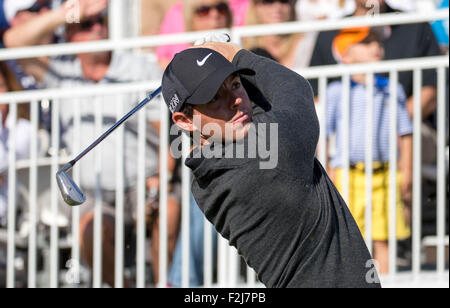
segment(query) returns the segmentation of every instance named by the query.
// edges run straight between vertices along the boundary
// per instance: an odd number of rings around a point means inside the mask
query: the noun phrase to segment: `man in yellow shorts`
[[[373,155],[372,231],[374,258],[378,261],[380,274],[388,273],[389,269],[388,238],[389,214],[389,166],[390,106],[389,80],[376,75],[374,79],[373,140],[372,139]],[[349,198],[348,205],[363,235],[365,234],[365,209],[366,205],[365,188],[365,180],[366,122],[367,99],[366,88],[366,74],[351,76],[350,103],[350,152]],[[405,239],[410,237],[409,217],[405,217],[405,205],[410,206],[412,181],[412,123],[406,108],[406,96],[401,85],[398,85],[398,98],[397,132],[399,137],[399,170],[397,177],[397,200],[396,216],[397,220],[397,239]],[[388,33],[386,28],[379,28],[355,28],[342,30],[333,42],[333,53],[339,62],[346,64],[373,62],[383,60],[384,52],[381,41],[387,38]],[[343,157],[343,125],[349,125],[343,121],[342,83],[338,81],[330,84],[327,90],[327,135],[336,134],[336,152],[330,163],[331,167],[335,169],[335,183],[338,189],[342,191]]]

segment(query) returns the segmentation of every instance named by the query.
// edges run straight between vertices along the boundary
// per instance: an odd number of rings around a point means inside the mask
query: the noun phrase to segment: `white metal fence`
[[[153,80],[136,83],[90,86],[77,89],[54,89],[9,93],[0,96],[0,102],[9,104],[11,117],[17,116],[17,106],[23,102],[30,102],[32,128],[29,161],[15,161],[15,124],[10,128],[9,149],[9,166],[17,166],[8,170],[9,193],[7,230],[0,230],[0,243],[7,246],[6,287],[22,286],[20,280],[30,287],[84,286],[77,283],[80,256],[79,241],[79,208],[70,209],[62,203],[54,177],[59,167],[69,161],[76,153],[65,154],[60,152],[59,99],[74,98],[74,130],[80,132],[81,118],[77,98],[137,93],[143,97],[145,92],[158,88],[160,80]],[[448,103],[446,96],[448,57],[437,57],[391,61],[374,64],[318,67],[298,71],[306,78],[319,78],[319,115],[322,130],[319,149],[325,149],[325,116],[326,86],[328,78],[343,77],[345,88],[350,89],[350,75],[357,73],[366,73],[370,81],[376,73],[389,73],[391,82],[391,100],[395,100],[399,71],[414,71],[414,94],[420,93],[422,69],[438,69],[438,163],[436,167],[437,205],[437,233],[432,242],[437,249],[436,269],[432,271],[423,271],[424,245],[421,235],[421,199],[422,167],[420,158],[421,146],[421,116],[414,118],[414,177],[412,255],[412,269],[406,273],[409,282],[414,281],[419,285],[426,275],[433,275],[433,281],[448,285],[448,270],[446,266],[445,251],[448,246],[445,217],[447,203],[448,147],[446,143],[446,110]],[[45,46],[0,50],[0,60],[71,54],[104,50],[131,49],[169,44],[191,42],[206,35],[203,32],[136,38],[122,38],[115,24],[110,40],[99,42]],[[276,25],[235,28],[231,30],[232,41],[239,43],[242,37],[282,33],[290,33],[337,29],[353,26],[415,23],[448,18],[448,11],[443,10],[427,13],[399,14],[389,14],[373,17],[350,18],[337,21],[298,22]],[[217,252],[217,266],[214,266],[211,232],[205,232],[205,246],[204,287],[260,286],[252,270],[241,266],[236,250],[229,247],[226,241],[219,238]],[[166,171],[169,140],[169,129],[167,113],[161,113],[160,151],[161,163],[160,228],[159,287],[167,286],[167,223],[168,175]],[[134,279],[137,287],[149,286],[148,254],[145,224],[145,174],[142,169],[138,175],[138,188],[136,232],[136,262]],[[124,217],[124,181],[123,174],[116,180],[115,271],[115,287],[122,287],[125,271],[123,251],[124,241],[123,221]],[[189,182],[190,172],[183,166],[181,237],[183,241],[182,286],[189,286],[189,203],[190,197]],[[43,157],[39,155],[38,105],[41,100],[52,101],[51,157]],[[94,287],[102,287],[102,245],[101,197],[97,195],[94,228],[94,260],[91,278]],[[397,243],[395,239],[395,199],[390,199],[390,229],[389,242],[390,264],[396,264]],[[145,117],[142,112],[138,116],[138,138],[140,143],[137,162],[142,166],[145,161]],[[396,130],[391,130],[390,174],[393,179],[397,168],[397,147]],[[403,279],[405,273],[398,273],[395,266],[391,266],[391,273],[382,279],[394,287]],[[123,128],[109,138],[117,138],[117,157],[123,157]],[[372,175],[369,171],[366,176],[367,209],[371,208],[371,185]],[[343,182],[348,184],[349,164],[347,151]],[[396,123],[396,103],[391,103],[391,122]],[[420,114],[420,95],[415,95],[415,113]],[[74,134],[74,149],[80,149],[80,134]],[[75,182],[79,183],[80,177],[79,167],[75,167],[73,173]],[[366,165],[371,166],[372,161],[370,146],[367,151]],[[117,118],[127,111],[117,104]],[[344,144],[349,145],[349,128],[346,127]],[[319,158],[325,165],[326,151],[320,151]],[[368,246],[372,244],[369,226],[366,235]],[[391,197],[397,194],[395,185],[390,185]],[[97,110],[95,120],[101,122],[102,114]],[[344,198],[348,198],[348,185],[344,185]],[[371,221],[371,211],[367,211],[367,226]],[[118,169],[125,163],[118,158],[116,162]],[[94,155],[99,156],[102,149],[100,145]],[[111,1],[112,11],[119,1]],[[368,136],[373,128],[368,120]],[[206,230],[211,230],[211,226],[205,221]],[[344,102],[349,103],[347,90]],[[373,104],[373,98],[368,97],[369,104]],[[19,221],[18,212],[24,214]],[[65,264],[68,259],[73,262]]]

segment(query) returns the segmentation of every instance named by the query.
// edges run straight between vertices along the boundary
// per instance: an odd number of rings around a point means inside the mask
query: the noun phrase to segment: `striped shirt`
[[[389,157],[390,111],[389,102],[390,95],[389,90],[389,79],[375,76],[373,120],[373,161],[380,162],[389,162]],[[353,82],[351,82],[350,99],[350,164],[354,164],[365,161],[366,139],[366,85]],[[327,137],[336,132],[336,149],[335,154],[331,161],[331,165],[336,168],[343,167],[343,151],[344,147],[343,140],[344,122],[343,124],[342,81],[337,81],[330,84],[327,90]],[[399,136],[411,134],[413,130],[411,119],[406,108],[406,95],[400,83],[398,86],[398,100],[397,132]]]

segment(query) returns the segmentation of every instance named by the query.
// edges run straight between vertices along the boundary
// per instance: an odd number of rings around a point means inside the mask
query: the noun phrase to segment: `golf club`
[[[162,88],[160,87],[148,96],[127,114],[121,119],[117,122],[107,131],[102,135],[81,153],[74,159],[67,164],[60,170],[56,173],[56,179],[61,193],[64,200],[68,205],[73,206],[77,206],[82,204],[86,201],[86,197],[81,190],[75,183],[67,173],[76,163],[100,143],[107,137],[117,128],[126,121],[134,114],[146,105],[150,101],[161,93]]]

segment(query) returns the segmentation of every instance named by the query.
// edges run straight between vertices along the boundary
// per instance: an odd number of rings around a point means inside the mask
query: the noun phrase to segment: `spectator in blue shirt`
[[[365,175],[366,125],[367,96],[366,91],[366,74],[352,75],[350,94],[350,123],[343,123],[342,98],[343,85],[341,81],[334,82],[329,85],[327,93],[327,136],[336,133],[336,152],[331,161],[331,165],[335,172],[335,183],[338,189],[342,190],[343,146],[343,125],[350,125],[350,176],[348,205],[363,235],[365,234]],[[388,235],[389,215],[389,138],[391,129],[389,116],[390,106],[389,80],[375,75],[373,122],[373,156],[372,235],[374,243],[373,252],[374,258],[378,261],[380,274],[386,274],[389,270]],[[404,205],[409,206],[411,199],[412,175],[412,127],[411,120],[406,107],[406,96],[401,85],[398,85],[398,95],[397,99],[398,109],[398,133],[400,141],[399,173],[397,179],[397,186],[399,192],[397,200],[397,238],[404,239],[410,237],[409,219],[404,216]],[[342,30],[335,39],[333,43],[333,51],[337,61],[346,64],[381,61],[384,53],[380,42],[385,35],[384,28],[356,28]]]
[[[449,44],[449,20],[448,18],[444,20],[439,20],[432,23],[432,28],[438,42],[444,54],[448,52]],[[438,7],[440,9],[445,9],[443,8],[449,9],[449,0],[443,0]]]

